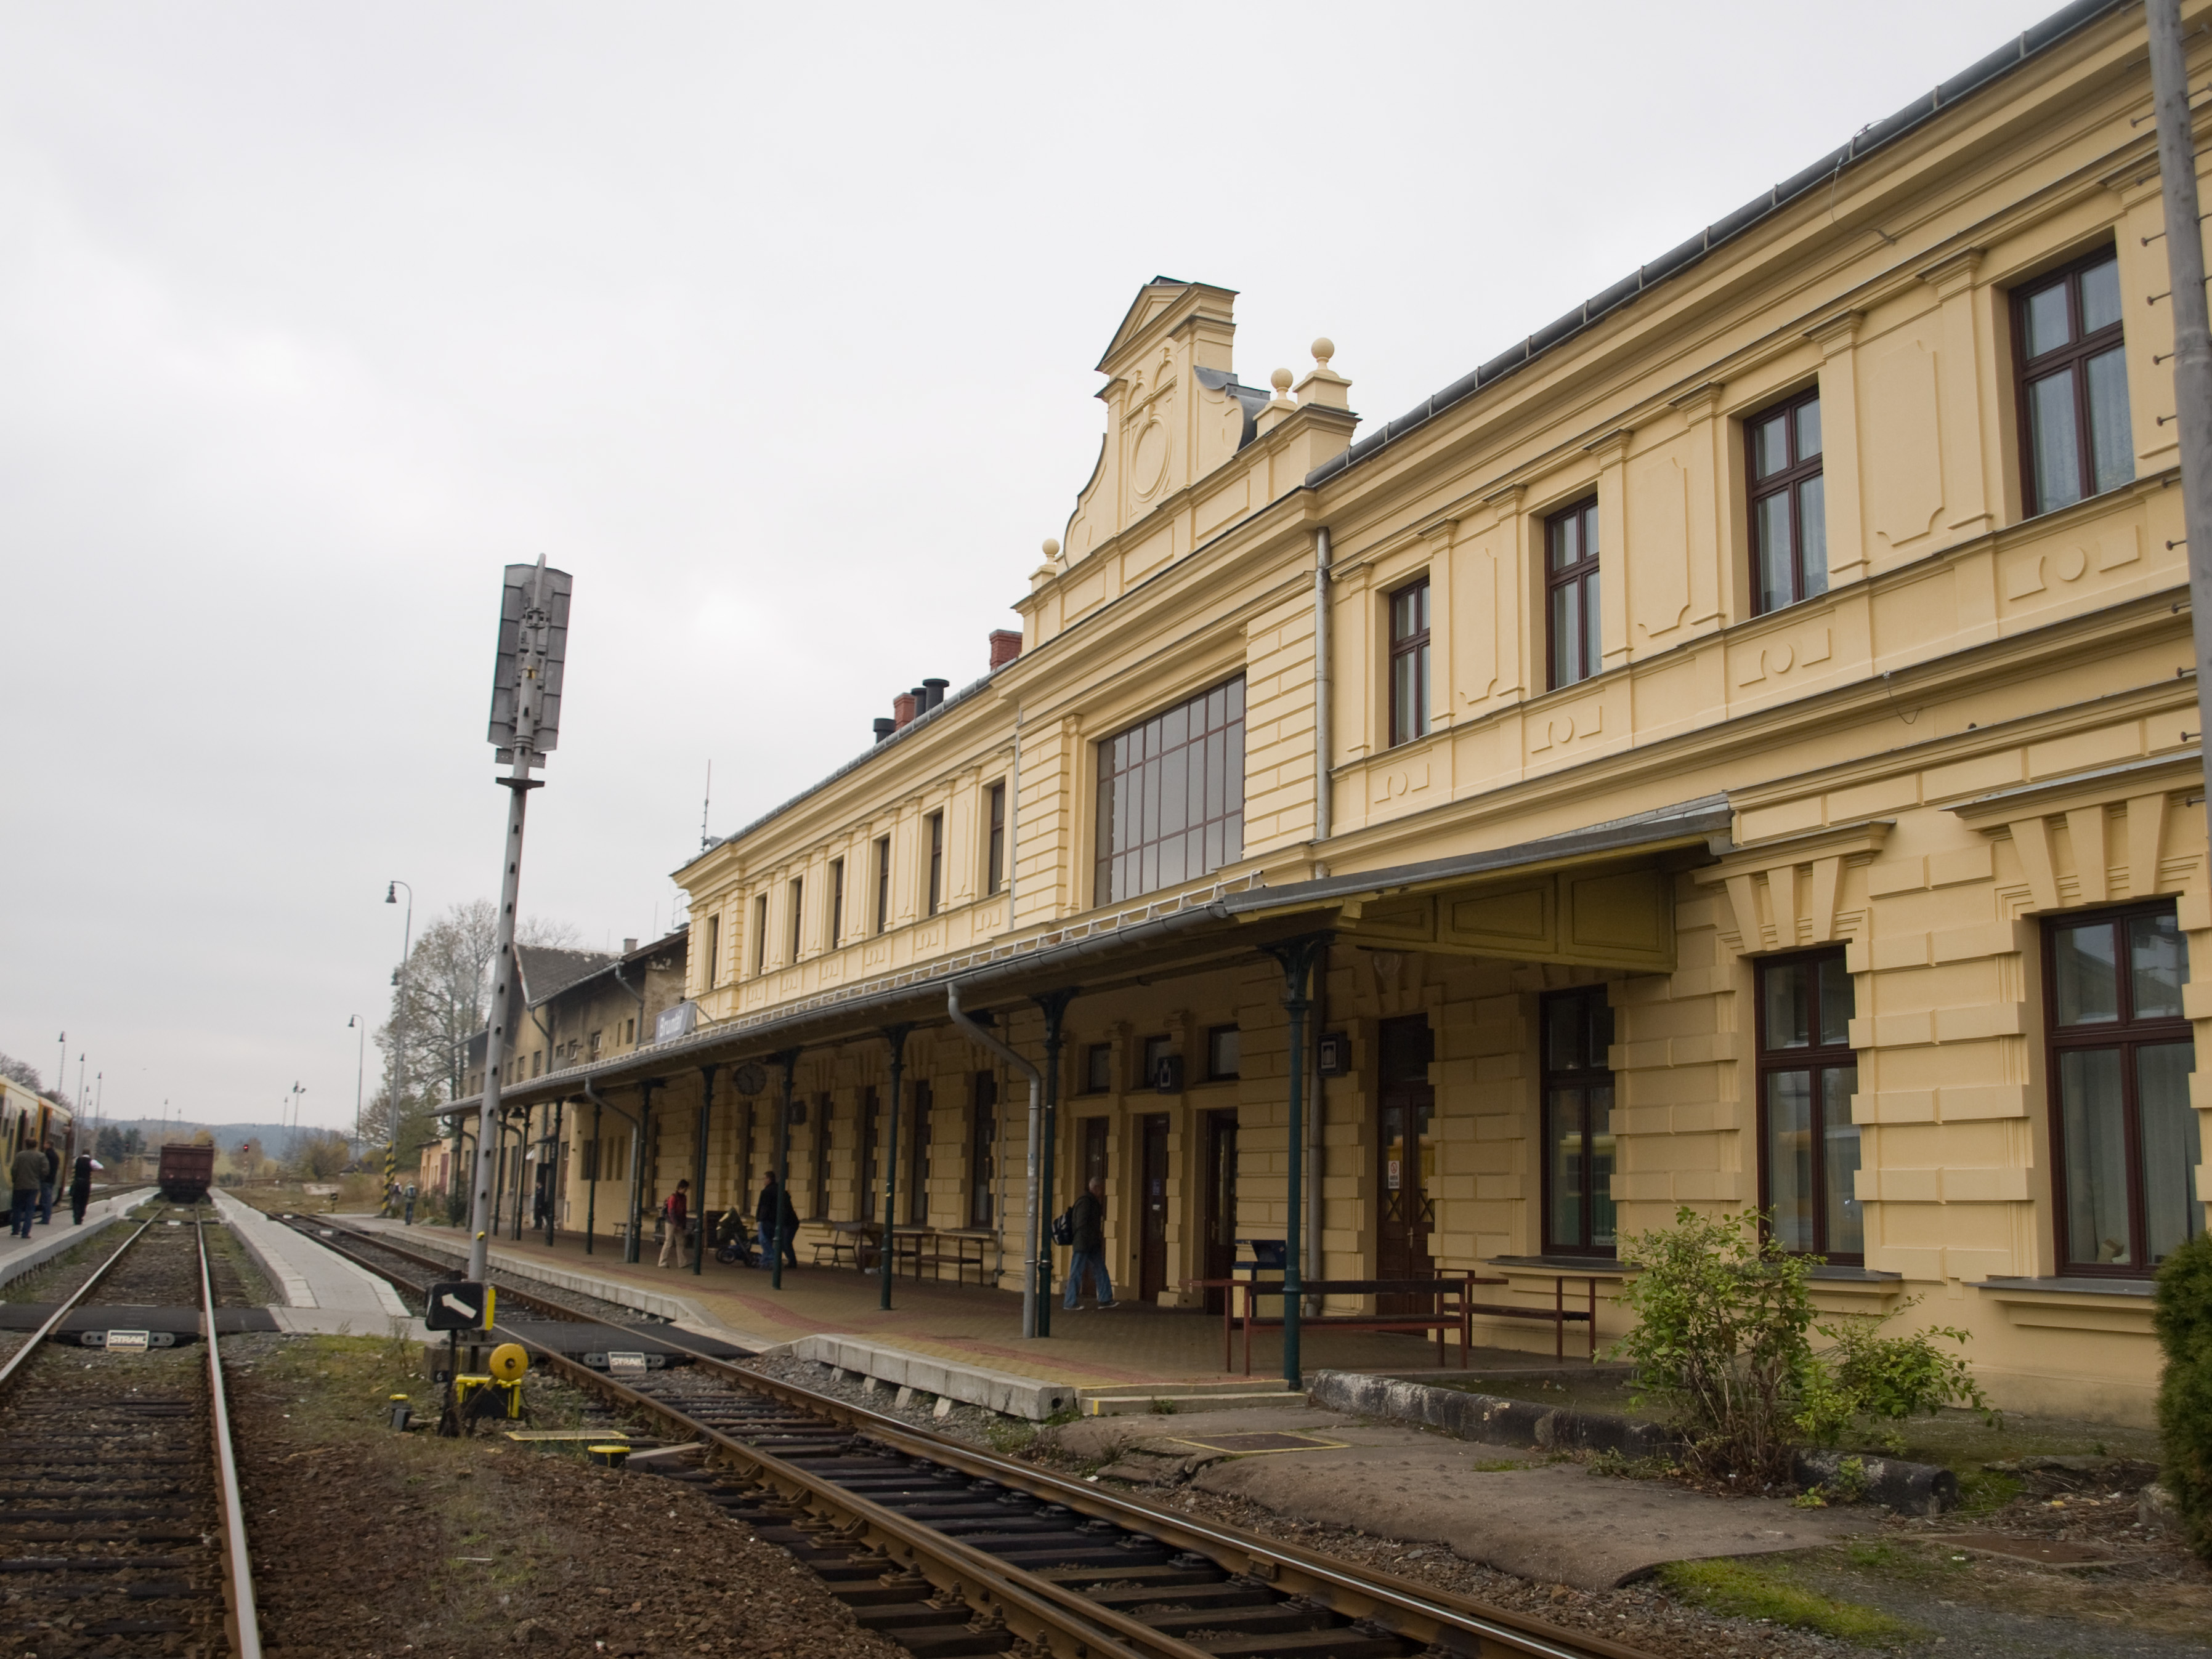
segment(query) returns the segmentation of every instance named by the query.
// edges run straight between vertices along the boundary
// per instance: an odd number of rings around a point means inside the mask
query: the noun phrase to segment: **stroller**
[[[715,1260],[728,1264],[753,1265],[753,1250],[751,1233],[739,1209],[734,1205],[720,1217],[715,1228]]]

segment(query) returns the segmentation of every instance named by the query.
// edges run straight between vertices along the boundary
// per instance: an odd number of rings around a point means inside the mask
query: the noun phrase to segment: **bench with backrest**
[[[811,1240],[813,1265],[865,1267],[875,1255],[875,1243],[880,1232],[880,1224],[867,1220],[834,1220],[816,1224],[825,1228],[828,1235]]]

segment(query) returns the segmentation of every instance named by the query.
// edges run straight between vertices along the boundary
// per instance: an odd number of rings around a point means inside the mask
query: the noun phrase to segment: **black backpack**
[[[1050,1225],[1052,1242],[1059,1246],[1072,1246],[1074,1231],[1073,1218],[1073,1207],[1054,1219]]]

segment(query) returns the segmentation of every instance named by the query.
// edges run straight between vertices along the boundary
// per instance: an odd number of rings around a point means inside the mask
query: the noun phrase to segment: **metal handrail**
[[[219,1502],[222,1511],[226,1600],[228,1604],[231,1644],[236,1659],[263,1659],[244,1516],[216,1327],[215,1309],[207,1254],[204,1218],[196,1222],[201,1292]]]

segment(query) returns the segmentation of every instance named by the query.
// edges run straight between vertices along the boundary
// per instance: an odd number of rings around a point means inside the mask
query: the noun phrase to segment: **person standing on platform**
[[[680,1269],[684,1262],[684,1244],[688,1217],[688,1179],[680,1179],[662,1208],[665,1222],[663,1244],[658,1264],[665,1268],[671,1264],[671,1253],[674,1252],[675,1264]]]
[[[758,1249],[757,1266],[764,1270],[772,1268],[775,1259],[782,1203],[781,1190],[774,1172],[771,1168],[760,1194],[756,1212],[756,1223]]]
[[[42,1153],[44,1172],[40,1184],[40,1222],[43,1225],[51,1223],[52,1203],[62,1162],[60,1155],[50,1140],[44,1144]]]
[[[411,1226],[418,1196],[417,1186],[410,1182],[404,1189],[404,1224]]]
[[[781,1224],[779,1233],[779,1248],[788,1266],[794,1270],[798,1265],[793,1242],[799,1225],[799,1216],[787,1189],[780,1195]]]
[[[1070,1210],[1073,1256],[1067,1275],[1063,1308],[1076,1309],[1085,1273],[1094,1275],[1096,1305],[1102,1309],[1116,1306],[1110,1279],[1104,1262],[1103,1180],[1094,1176]]]
[[[69,1190],[69,1198],[74,1225],[82,1225],[89,1202],[94,1160],[89,1153],[82,1153],[75,1160]]]
[[[26,1145],[15,1153],[10,1164],[11,1189],[10,1234],[28,1238],[35,1215],[39,1189],[46,1166],[43,1150]]]

